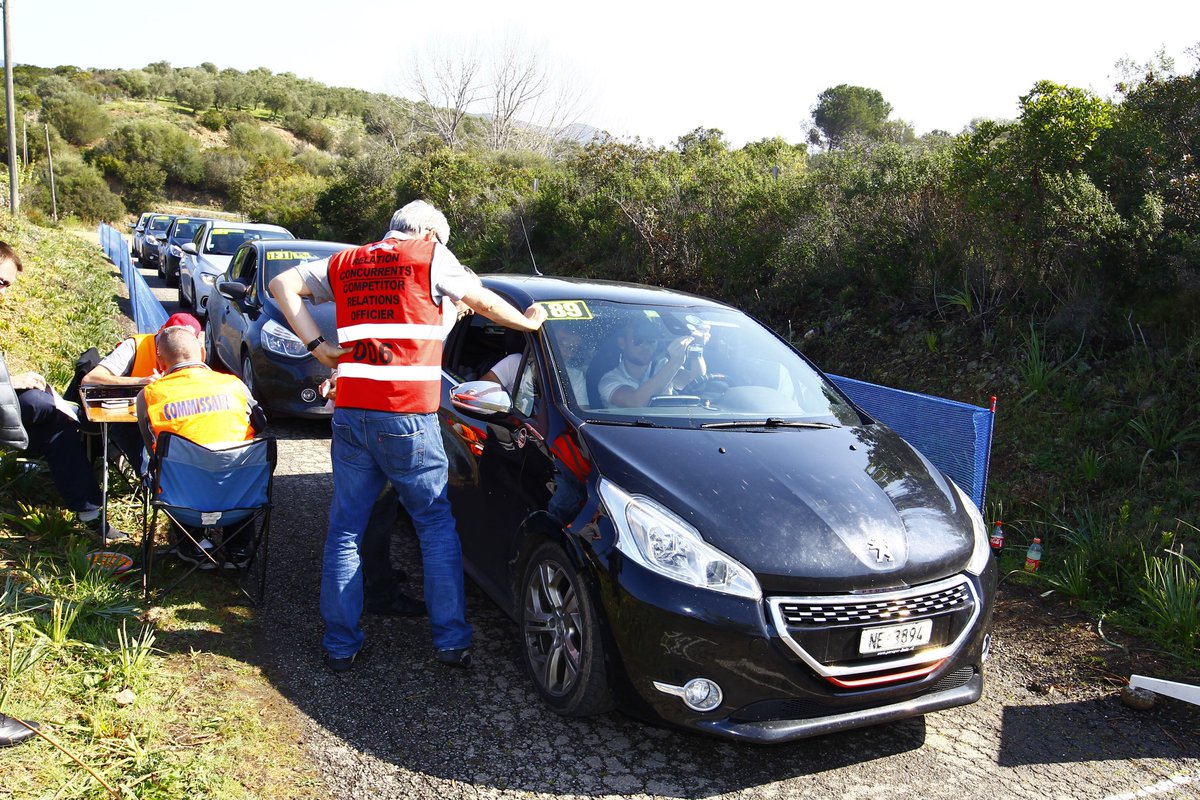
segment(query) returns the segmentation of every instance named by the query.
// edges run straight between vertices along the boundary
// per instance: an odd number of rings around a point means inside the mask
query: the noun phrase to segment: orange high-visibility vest
[[[155,334],[135,334],[132,338],[136,347],[135,356],[130,374],[131,377],[149,377],[157,370],[157,363]]]
[[[408,413],[432,413],[439,408],[443,341],[442,312],[432,295],[431,267],[435,245],[433,241],[391,239],[335,254],[329,261],[329,279],[336,305],[336,321],[340,346],[351,350],[339,359],[336,406]]]
[[[241,381],[233,376],[215,372],[203,366],[192,366],[171,372],[143,389],[150,426],[157,436],[169,430],[202,446],[249,440],[255,435],[250,423],[251,401]]]

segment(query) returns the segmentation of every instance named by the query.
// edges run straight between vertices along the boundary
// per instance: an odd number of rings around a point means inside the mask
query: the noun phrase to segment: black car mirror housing
[[[245,300],[247,289],[246,285],[236,281],[222,281],[217,284],[217,291],[223,296],[233,301],[238,302]]]

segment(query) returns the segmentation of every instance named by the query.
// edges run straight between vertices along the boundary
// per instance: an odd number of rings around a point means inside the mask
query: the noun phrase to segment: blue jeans
[[[333,414],[331,454],[335,487],[324,551],[320,607],[326,628],[323,644],[330,657],[347,657],[359,651],[365,637],[358,623],[363,609],[363,582],[360,549],[370,513],[385,483],[390,479],[412,520],[420,543],[424,573],[424,593],[435,649],[443,650],[469,647],[472,631],[465,619],[465,593],[461,548],[447,496],[447,463],[436,414],[406,414],[358,409],[337,408]]]

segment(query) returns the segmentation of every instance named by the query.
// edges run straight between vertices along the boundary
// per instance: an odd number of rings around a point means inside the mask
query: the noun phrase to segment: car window
[[[648,419],[660,425],[695,427],[702,424],[773,419],[845,425],[862,424],[858,415],[829,382],[799,354],[760,323],[733,309],[716,306],[641,305],[581,299],[543,303],[549,317],[542,329],[563,401],[589,419],[621,421]],[[641,397],[643,387],[649,394],[640,405],[620,405],[614,398]]]
[[[248,255],[252,252],[252,248],[244,248],[239,250],[232,261],[228,271],[228,280],[235,281],[240,281],[243,274],[244,267],[247,262]]]
[[[517,411],[526,416],[532,416],[534,410],[537,394],[537,387],[536,358],[531,356],[525,359],[513,398],[513,405]]]
[[[202,226],[206,220],[193,218],[180,218],[175,220],[169,232],[170,238],[183,239],[191,239]]]
[[[289,233],[269,230],[250,230],[227,227],[214,227],[210,234],[204,252],[208,254],[221,255],[233,255],[244,241],[268,240],[292,238]]]
[[[151,218],[147,225],[147,230],[157,233],[165,231],[170,225],[172,217],[168,215],[159,215]]]

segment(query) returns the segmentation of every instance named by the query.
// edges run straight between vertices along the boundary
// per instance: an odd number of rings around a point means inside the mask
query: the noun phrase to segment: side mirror
[[[223,296],[233,301],[238,302],[244,301],[247,291],[246,285],[236,281],[222,281],[217,284],[217,291]]]
[[[193,255],[198,255],[198,253],[194,243],[192,242],[188,242],[181,245],[181,250],[186,253]]]
[[[144,226],[138,226],[134,229],[136,233],[141,233],[145,230]]]
[[[499,384],[488,381],[470,381],[452,387],[450,391],[451,402],[455,409],[473,418],[487,420],[509,416],[512,408],[512,398]]]

